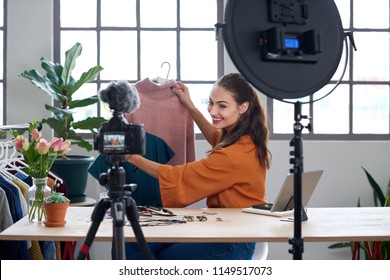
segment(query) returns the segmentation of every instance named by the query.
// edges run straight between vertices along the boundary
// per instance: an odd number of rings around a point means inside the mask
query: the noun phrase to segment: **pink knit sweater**
[[[148,78],[146,78],[134,84],[138,91],[141,103],[140,108],[133,113],[125,117],[129,122],[142,123],[146,131],[163,139],[176,154],[168,163],[174,165],[195,161],[195,144],[194,123],[192,119],[180,102],[177,96],[171,92],[170,87],[176,85],[176,81],[172,80],[164,84],[159,84],[155,83]]]

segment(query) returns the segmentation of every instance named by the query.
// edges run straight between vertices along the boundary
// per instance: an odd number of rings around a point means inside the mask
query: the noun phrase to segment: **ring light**
[[[328,83],[336,71],[342,55],[344,37],[344,33],[339,14],[334,0],[228,0],[226,5],[223,32],[223,36],[226,48],[234,64],[253,86],[268,96],[279,100],[300,98],[313,94]]]

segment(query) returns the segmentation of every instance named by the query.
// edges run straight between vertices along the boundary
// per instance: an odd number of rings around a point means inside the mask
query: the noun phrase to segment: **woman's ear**
[[[249,106],[249,102],[245,102],[239,106],[239,113],[242,114],[243,114],[248,110]]]

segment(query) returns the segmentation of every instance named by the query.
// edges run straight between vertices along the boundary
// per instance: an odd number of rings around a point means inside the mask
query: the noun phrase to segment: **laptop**
[[[294,214],[294,174],[288,174],[285,179],[281,188],[274,202],[275,203],[269,203],[254,205],[251,207],[242,209],[243,212],[266,215],[280,217],[286,216],[290,216]],[[306,207],[321,177],[323,173],[323,170],[316,171],[308,171],[302,173],[302,207]]]

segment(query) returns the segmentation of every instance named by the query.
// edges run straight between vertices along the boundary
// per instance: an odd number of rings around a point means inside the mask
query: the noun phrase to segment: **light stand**
[[[301,228],[301,223],[303,220],[307,220],[307,216],[302,204],[302,174],[304,170],[303,165],[303,150],[301,133],[304,128],[307,128],[310,132],[311,128],[310,122],[306,127],[301,124],[301,119],[310,119],[310,117],[301,115],[301,104],[299,101],[294,104],[294,135],[290,142],[290,146],[294,147],[294,150],[289,153],[295,157],[290,159],[290,163],[293,164],[293,168],[290,169],[290,173],[294,173],[294,237],[289,239],[289,244],[292,244],[292,248],[288,251],[293,254],[293,260],[301,260],[304,249],[304,242],[302,237]]]

